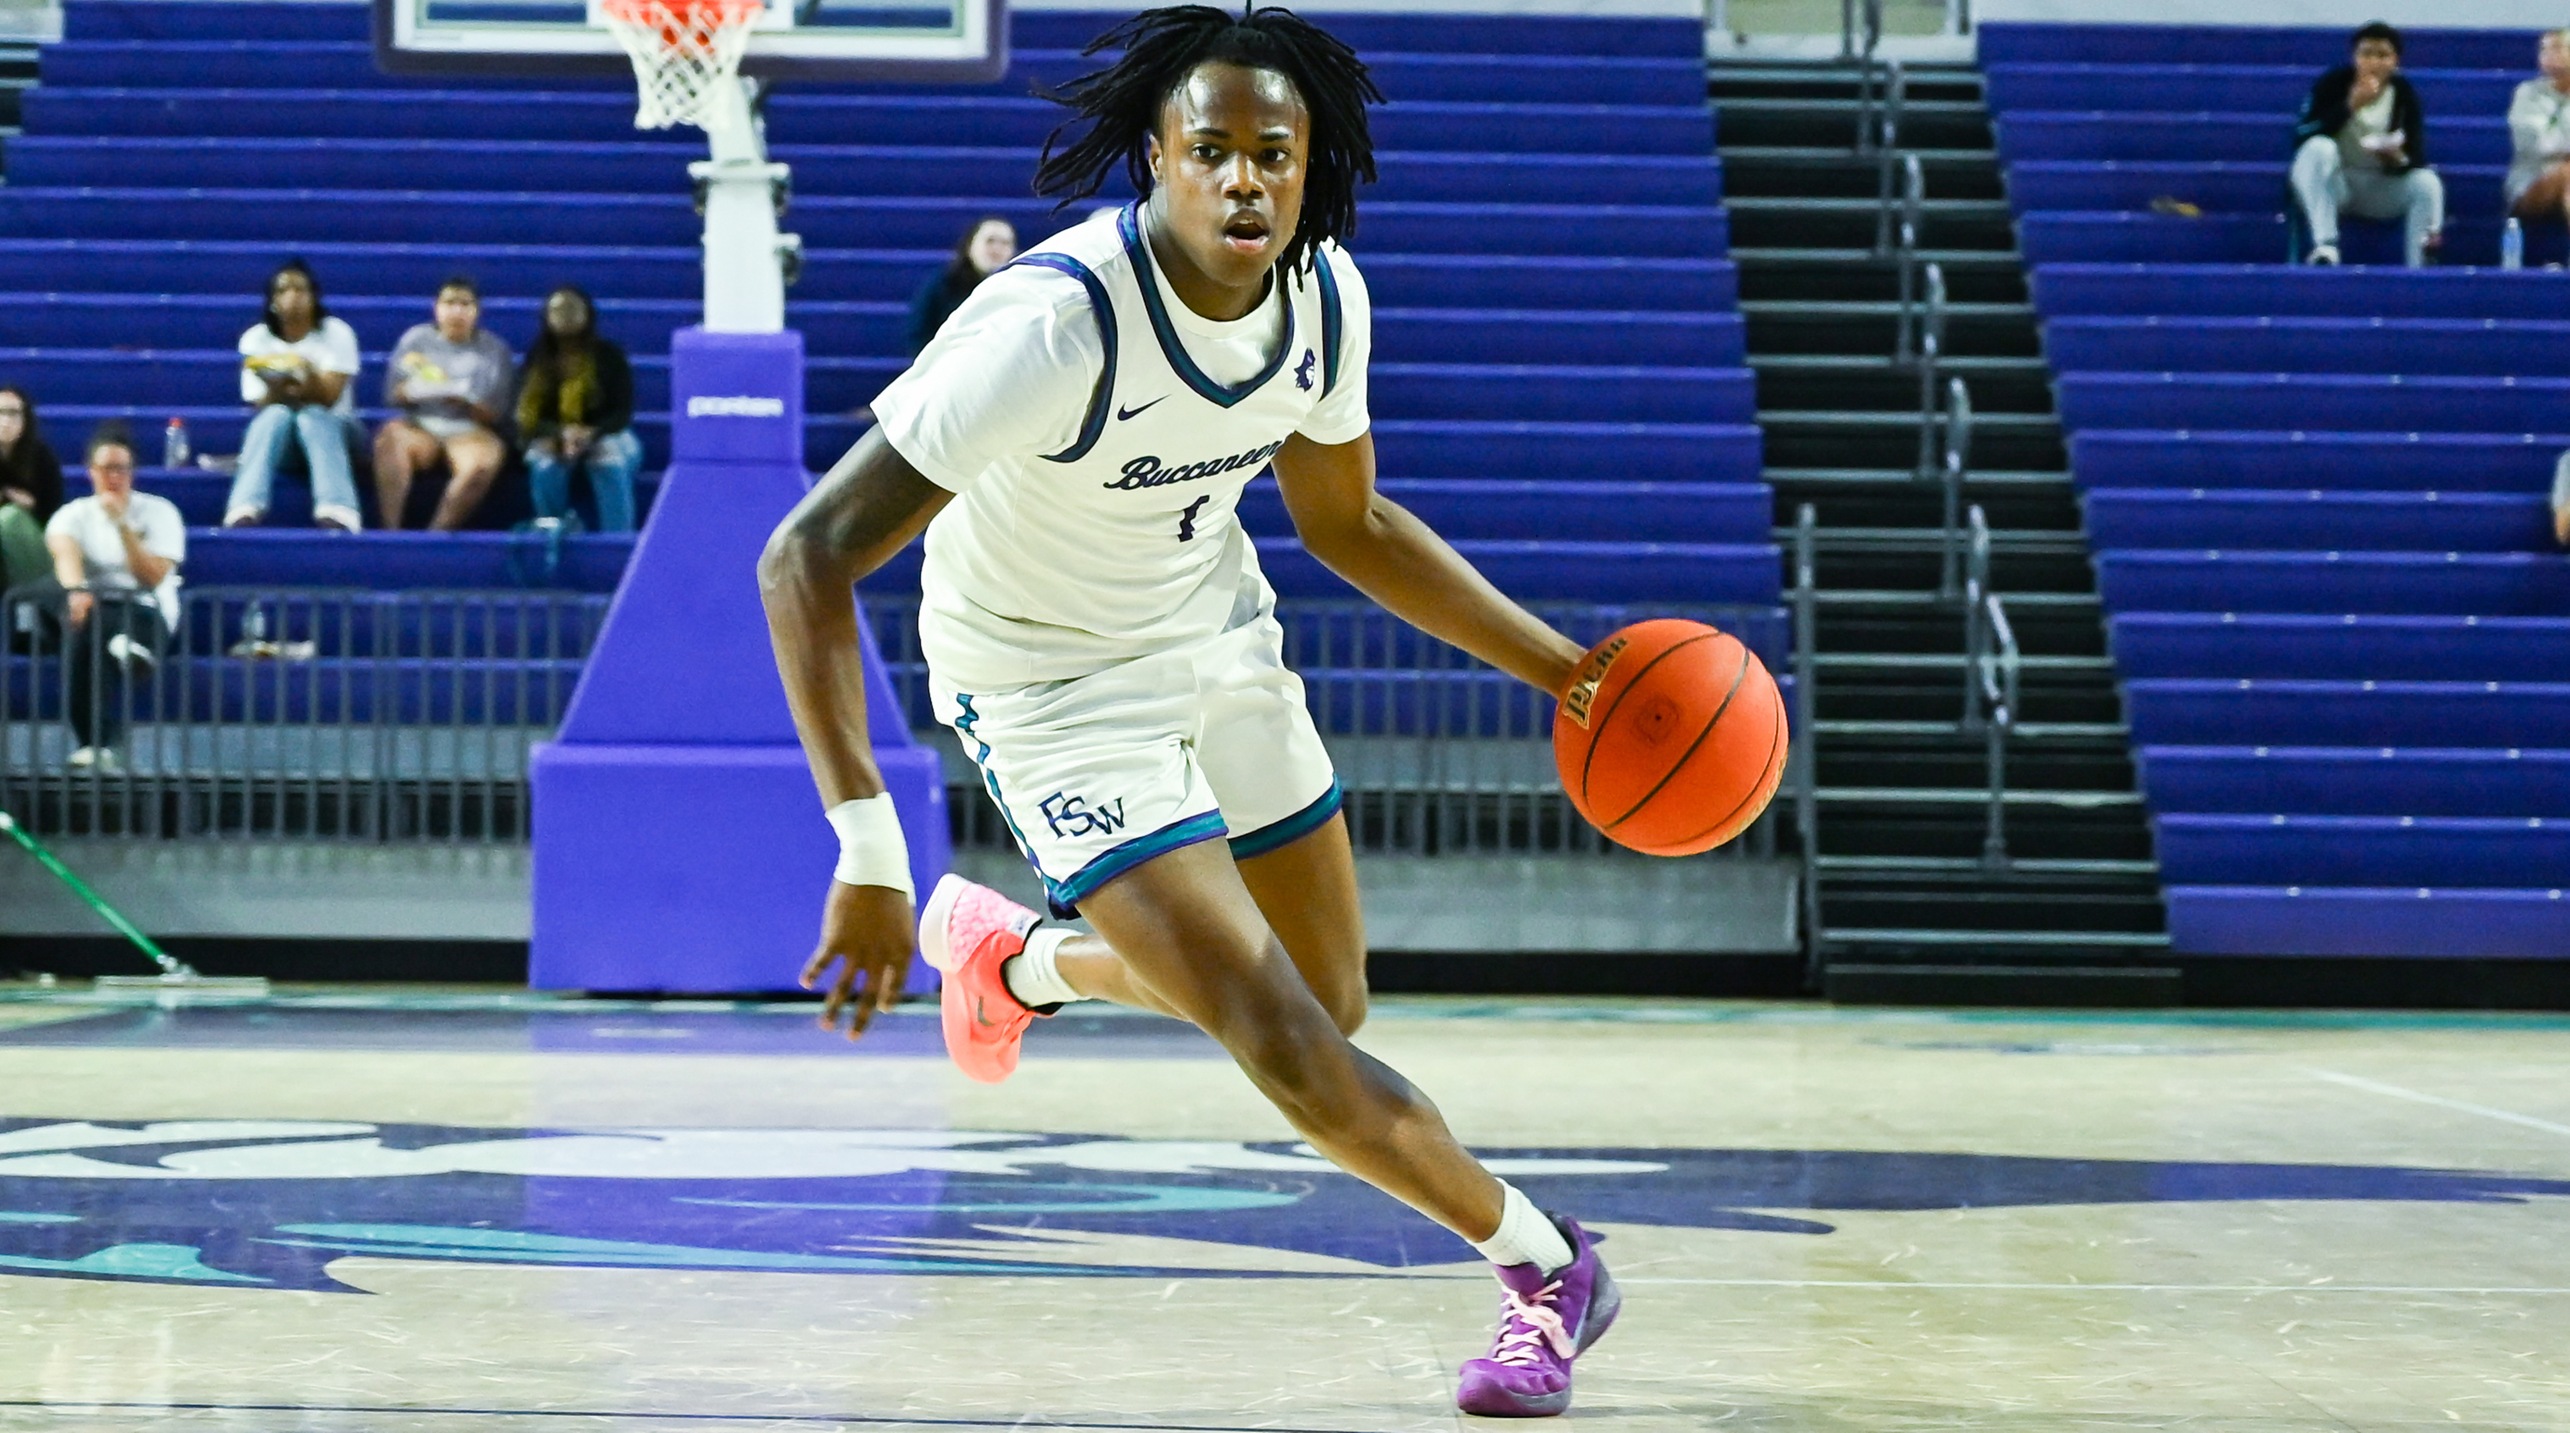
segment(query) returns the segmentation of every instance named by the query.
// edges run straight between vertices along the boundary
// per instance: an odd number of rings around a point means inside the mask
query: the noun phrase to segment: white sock
[[[1001,974],[1010,993],[1029,1008],[1036,1009],[1088,999],[1069,985],[1056,967],[1059,948],[1079,933],[1067,927],[1044,925],[1031,932],[1023,952],[1003,963]]]
[[[1518,1189],[1503,1182],[1504,1202],[1501,1224],[1488,1240],[1473,1242],[1473,1247],[1492,1263],[1503,1266],[1533,1263],[1548,1277],[1573,1262],[1575,1255],[1562,1231]]]

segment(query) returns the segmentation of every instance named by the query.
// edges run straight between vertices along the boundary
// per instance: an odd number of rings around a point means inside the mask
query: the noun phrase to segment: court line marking
[[[2570,1126],[2497,1108],[2435,1095],[2336,1071],[2306,1066],[2306,1072],[2320,1080],[2385,1096],[2497,1120],[2564,1136],[2570,1136]]]
[[[2521,1283],[2497,1287],[2446,1287],[2442,1284],[1960,1284],[1956,1281],[1917,1281],[1910,1285],[1875,1279],[1621,1279],[1616,1284],[1681,1284],[1685,1287],[1716,1287],[1720,1289],[1864,1289],[1881,1294],[1903,1294],[1915,1288],[1934,1292],[1974,1292],[1979,1289],[2006,1294],[2276,1294],[2542,1294],[2548,1298],[2570,1293],[2570,1287],[2521,1287]]]
[[[448,1417],[502,1417],[600,1420],[615,1423],[645,1420],[716,1423],[759,1423],[828,1426],[927,1427],[968,1430],[1068,1429],[1089,1433],[1362,1433],[1358,1430],[1301,1427],[1273,1424],[1206,1425],[1117,1422],[1063,1422],[1029,1415],[1016,1418],[967,1419],[915,1416],[840,1414],[666,1412],[643,1410],[456,1408],[370,1405],[0,1399],[0,1409],[21,1408],[60,1412],[95,1411],[321,1413]]]

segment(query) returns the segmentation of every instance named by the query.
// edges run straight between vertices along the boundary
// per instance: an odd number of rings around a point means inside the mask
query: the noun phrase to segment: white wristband
[[[906,844],[889,792],[844,802],[827,813],[827,819],[840,840],[840,853],[833,878],[842,884],[889,887],[915,897]]]

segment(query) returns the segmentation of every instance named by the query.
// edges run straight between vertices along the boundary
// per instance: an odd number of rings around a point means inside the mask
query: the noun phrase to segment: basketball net
[[[636,128],[665,128],[682,122],[711,130],[726,111],[717,98],[735,79],[753,24],[765,6],[761,0],[601,0],[603,19],[631,58],[639,88]]]

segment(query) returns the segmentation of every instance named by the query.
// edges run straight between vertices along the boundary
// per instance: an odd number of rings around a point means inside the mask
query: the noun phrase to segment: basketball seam
[[[1659,780],[1622,815],[1600,828],[1610,832],[1638,813],[1683,769],[1694,753],[1722,718],[1741,686],[1754,655],[1741,643],[1742,660],[1722,701],[1681,755],[1672,763]]]
[[[1776,786],[1781,784],[1783,765],[1775,761],[1778,744],[1787,742],[1788,738],[1783,704],[1779,693],[1776,734],[1771,746],[1768,761],[1775,764],[1776,784],[1748,794],[1720,819],[1673,844],[1681,845],[1690,844],[1735,819],[1741,810],[1753,801],[1771,797]]]
[[[1687,638],[1656,654],[1615,693],[1613,701],[1602,711],[1593,710],[1589,725],[1591,737],[1583,756],[1579,782],[1579,797],[1584,804],[1587,800],[1590,777],[1597,745],[1597,737],[1603,734],[1608,720],[1630,691],[1657,665],[1686,646],[1722,635],[1719,631],[1708,631]]]

